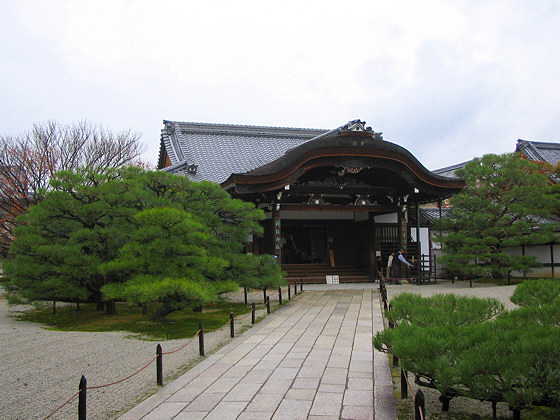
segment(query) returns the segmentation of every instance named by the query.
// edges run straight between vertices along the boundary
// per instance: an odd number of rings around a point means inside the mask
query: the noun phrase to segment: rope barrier
[[[81,391],[80,389],[65,402],[47,416],[42,419],[45,420],[49,418],[61,409],[76,397]]]
[[[199,329],[196,333],[186,344],[175,350],[167,352],[163,352],[162,355],[166,355],[175,353],[176,352],[181,350],[191,343],[199,334],[201,331],[201,329]]]
[[[251,315],[251,311],[249,312],[244,316],[240,318],[235,318],[236,321],[240,321],[245,319],[246,318]]]
[[[406,380],[407,386],[413,398],[415,398],[416,395],[415,394],[412,388],[408,379],[408,376],[405,376]]]
[[[108,384],[100,385],[86,388],[87,390],[103,388],[106,387],[111,386],[124,381],[134,376],[143,370],[148,366],[155,360],[156,360],[158,356],[157,355],[152,359],[148,362],[148,363],[138,370],[132,374],[126,377]]]
[[[101,385],[93,386],[89,386],[84,389],[88,390],[98,389],[111,386],[127,380],[136,375],[142,371],[158,358],[158,354],[143,366],[139,369],[126,377],[113,382]],[[42,419],[47,420],[57,412],[73,400],[81,391],[80,389],[61,405],[52,412],[47,416]],[[195,338],[199,335],[202,330],[200,328],[196,333],[187,343],[180,347],[174,350],[167,352],[160,353],[163,355],[167,355],[172,354],[181,350],[193,342]],[[231,318],[222,326],[218,328],[210,330],[205,330],[205,332],[213,332],[221,329],[231,323]],[[240,318],[236,318],[235,320],[243,320],[253,313],[250,310],[247,314]],[[266,308],[267,304],[263,304],[265,305],[259,306],[259,309]],[[271,301],[270,296],[272,295],[268,295]]]
[[[408,376],[405,376],[407,387],[413,398],[414,401],[416,399],[416,395],[413,390],[408,379]],[[421,419],[423,420],[425,419],[423,410],[421,406],[418,407]],[[402,376],[401,377],[402,379]]]
[[[228,320],[225,324],[220,327],[213,329],[205,329],[205,333],[208,332],[214,332],[219,330],[223,328],[229,324],[230,324],[231,320],[232,319]]]

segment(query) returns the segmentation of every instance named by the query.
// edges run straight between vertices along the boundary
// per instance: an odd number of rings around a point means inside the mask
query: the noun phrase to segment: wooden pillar
[[[369,257],[369,275],[373,277],[377,275],[377,269],[376,253],[377,249],[376,244],[377,242],[375,224],[374,213],[370,212],[368,214],[368,235],[369,241],[368,239]]]
[[[273,249],[273,253],[277,258],[279,263],[282,263],[282,245],[281,224],[281,220],[280,213],[279,209],[274,209],[272,212],[272,227]]]
[[[407,250],[408,234],[408,228],[407,224],[406,215],[403,210],[404,204],[402,201],[399,205],[398,212],[399,239],[399,248],[402,249]]]

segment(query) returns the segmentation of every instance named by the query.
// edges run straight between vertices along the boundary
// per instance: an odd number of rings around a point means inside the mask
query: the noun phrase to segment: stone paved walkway
[[[124,415],[120,419],[217,419],[221,420],[234,419],[395,419],[396,411],[389,365],[387,356],[372,349],[372,335],[383,328],[379,296],[377,290],[312,290],[304,293],[174,381],[165,386],[157,393]]]

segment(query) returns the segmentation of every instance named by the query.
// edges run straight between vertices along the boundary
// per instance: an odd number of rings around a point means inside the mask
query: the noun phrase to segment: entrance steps
[[[282,264],[282,269],[286,274],[287,283],[326,283],[326,275],[339,275],[339,283],[368,282],[373,281],[368,271],[368,268],[349,266],[332,267],[327,264]]]

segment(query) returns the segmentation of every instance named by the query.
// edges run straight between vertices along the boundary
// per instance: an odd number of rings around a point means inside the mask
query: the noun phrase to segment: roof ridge
[[[547,146],[551,147],[553,146],[558,148],[559,146],[560,148],[560,142],[552,142],[538,141],[528,140],[518,139],[518,143],[521,142],[522,142],[526,144],[537,144],[541,146]]]
[[[206,132],[210,133],[223,132],[247,133],[253,135],[261,133],[263,134],[278,133],[289,133],[307,136],[312,135],[316,136],[330,130],[325,129],[309,128],[286,127],[250,125],[234,124],[210,123],[191,122],[179,121],[163,120],[165,125],[170,124],[177,126],[181,129],[190,131],[191,132]]]

